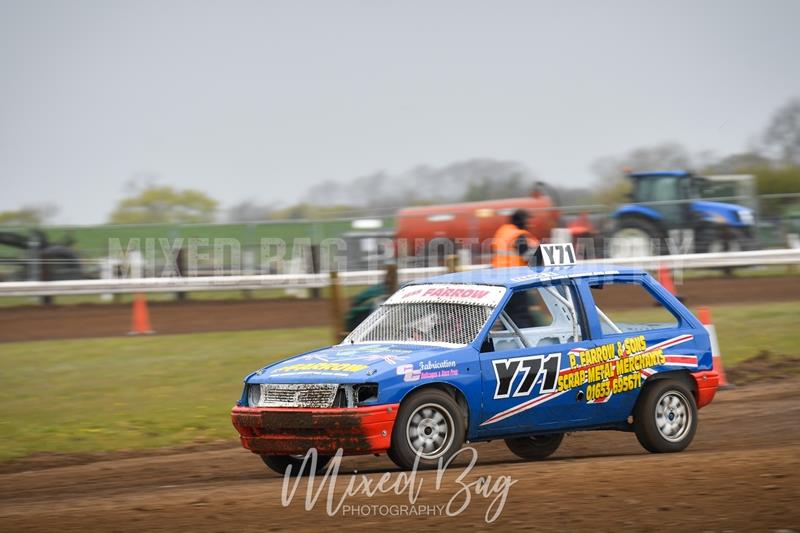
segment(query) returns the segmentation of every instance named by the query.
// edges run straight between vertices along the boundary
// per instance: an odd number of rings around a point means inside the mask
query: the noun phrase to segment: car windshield
[[[492,308],[485,306],[434,303],[405,303],[393,305],[384,305],[371,315],[349,335],[345,342],[399,342],[440,343],[466,345],[474,340],[490,316]]]
[[[433,344],[466,345],[474,341],[506,291],[504,287],[486,286],[429,284],[405,287],[399,291],[365,320],[345,339],[344,343],[375,342],[399,342]]]

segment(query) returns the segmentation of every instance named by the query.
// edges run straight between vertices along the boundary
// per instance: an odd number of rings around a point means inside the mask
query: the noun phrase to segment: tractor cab
[[[699,183],[702,178],[696,177],[685,171],[662,171],[660,172],[652,172],[630,173],[629,177],[633,183],[631,198],[634,203],[641,204],[650,204],[649,207],[659,214],[663,225],[668,228],[681,227],[691,211],[691,201],[699,197]]]

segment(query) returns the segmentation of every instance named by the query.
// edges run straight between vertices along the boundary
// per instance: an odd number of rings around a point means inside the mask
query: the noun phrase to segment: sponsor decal
[[[415,368],[414,364],[405,364],[396,367],[396,375],[403,375],[403,382],[411,382],[428,379],[457,376],[460,372],[456,368],[456,362],[452,360],[438,360],[436,361],[424,361],[419,363],[419,367]]]
[[[396,368],[396,374],[404,376],[404,381],[407,382],[417,381],[420,379],[421,371],[419,370],[415,370],[413,364],[404,364]]]
[[[560,371],[560,354],[503,359],[493,361],[496,383],[494,399],[529,396],[534,384],[541,379],[542,387],[536,397],[494,415],[480,425],[484,426],[495,423],[549,401],[567,392],[586,385],[585,397],[587,404],[601,404],[607,402],[613,394],[625,393],[639,389],[647,378],[657,372],[651,367],[660,366],[673,366],[691,368],[697,367],[697,356],[663,354],[665,349],[693,340],[693,335],[685,333],[648,347],[645,337],[641,335],[587,349],[579,348],[567,353],[568,366]],[[554,356],[558,356],[555,373],[546,371],[546,364]],[[511,394],[513,383],[518,383]],[[554,380],[555,386],[548,387]]]
[[[287,372],[278,374],[281,376],[318,376],[323,378],[340,377],[348,377],[350,374],[346,372],[317,371],[294,371],[292,372]]]
[[[347,373],[352,373],[367,369],[368,365],[361,364],[345,363],[318,362],[314,363],[297,363],[288,365],[273,369],[273,374],[282,373],[292,373],[303,372],[324,373],[330,372]]]
[[[606,403],[612,395],[631,391],[641,388],[643,380],[657,372],[650,367],[659,366],[678,366],[690,368],[697,366],[697,357],[693,356],[664,354],[665,349],[687,342],[694,338],[691,334],[677,336],[649,347],[643,335],[633,337],[587,350],[580,350],[570,354],[570,368],[567,372],[578,372],[578,381],[583,380],[578,386],[586,383],[586,399],[588,404],[597,404]],[[574,388],[565,384],[563,390]]]
[[[570,278],[569,279],[582,277],[609,276],[619,274],[618,270],[602,270],[587,272],[571,273],[566,269],[560,269],[565,271],[560,272],[558,267],[553,267],[553,270],[539,272],[535,272],[521,276],[510,278],[510,281],[517,283],[531,281],[540,281],[545,282]]]
[[[310,354],[302,357],[302,359],[308,361],[331,362],[356,362],[369,363],[383,361],[388,364],[393,366],[407,359],[412,351],[383,346],[358,345],[354,346],[337,347],[319,352]]]
[[[343,345],[328,350],[333,356],[340,357],[352,357],[370,355],[376,355],[387,356],[392,355],[396,356],[409,354],[412,350],[404,349],[400,349],[389,346],[373,345]]]
[[[414,285],[402,288],[388,299],[386,304],[419,303],[447,303],[496,306],[502,298],[507,289],[503,287],[487,285],[453,284],[427,284],[425,285]]]

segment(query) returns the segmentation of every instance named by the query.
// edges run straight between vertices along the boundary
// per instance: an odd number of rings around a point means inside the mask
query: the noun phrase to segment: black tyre
[[[392,444],[388,454],[389,458],[402,469],[412,469],[419,454],[419,469],[427,469],[436,468],[440,460],[444,463],[461,448],[465,438],[465,423],[463,413],[454,399],[446,392],[436,389],[424,389],[413,394],[403,401],[399,410],[392,434]]]
[[[657,453],[679,452],[685,449],[692,441],[697,428],[697,409],[694,397],[683,383],[671,379],[658,380],[644,388],[638,401],[634,413],[634,427],[637,438],[642,446],[650,452]]]
[[[386,453],[388,458],[394,463],[399,466],[400,466],[400,460],[398,456],[394,453],[392,449],[388,449]]]
[[[740,228],[730,227],[717,227],[710,226],[699,229],[696,233],[695,242],[695,251],[698,253],[715,253],[745,251],[755,250],[758,247],[756,241],[744,230]]]
[[[550,434],[545,435],[505,439],[505,442],[510,451],[522,459],[531,460],[541,460],[551,455],[557,450],[563,439],[563,434]]]
[[[41,257],[43,264],[41,274],[41,279],[45,281],[64,280],[74,280],[84,278],[81,271],[81,265],[80,258],[73,249],[59,245],[54,245],[42,250]]]
[[[666,236],[658,225],[646,219],[637,217],[624,217],[617,222],[611,236],[606,252],[607,257],[614,258],[626,257],[659,255],[664,253],[666,248],[664,240]]]
[[[261,459],[267,467],[282,476],[286,474],[287,468],[291,467],[290,476],[305,476],[311,474],[311,460],[308,461],[305,468],[301,470],[304,456],[287,456],[265,455],[260,455]],[[331,456],[318,455],[315,473],[320,473],[324,470],[331,458]]]
[[[739,228],[731,228],[729,234],[728,251],[752,251],[758,249],[758,243],[756,239],[750,235],[749,231]]]
[[[695,234],[695,253],[721,253],[727,251],[737,251],[737,244],[731,242],[727,233],[727,228],[710,225],[705,225],[697,230]]]

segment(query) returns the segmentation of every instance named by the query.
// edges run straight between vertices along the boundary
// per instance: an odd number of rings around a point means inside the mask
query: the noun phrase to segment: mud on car
[[[711,402],[718,387],[707,331],[688,309],[643,270],[604,265],[558,264],[552,266],[490,269],[441,276],[403,286],[361,324],[340,344],[301,354],[267,366],[247,376],[241,397],[231,415],[244,447],[259,455],[268,467],[282,474],[291,465],[296,474],[308,449],[317,449],[319,470],[341,448],[345,455],[385,454],[401,468],[431,468],[456,453],[464,443],[504,439],[509,449],[520,458],[537,460],[554,453],[566,433],[582,430],[617,430],[633,432],[643,447],[652,452],[678,452],[688,447],[697,429],[697,410]]]

